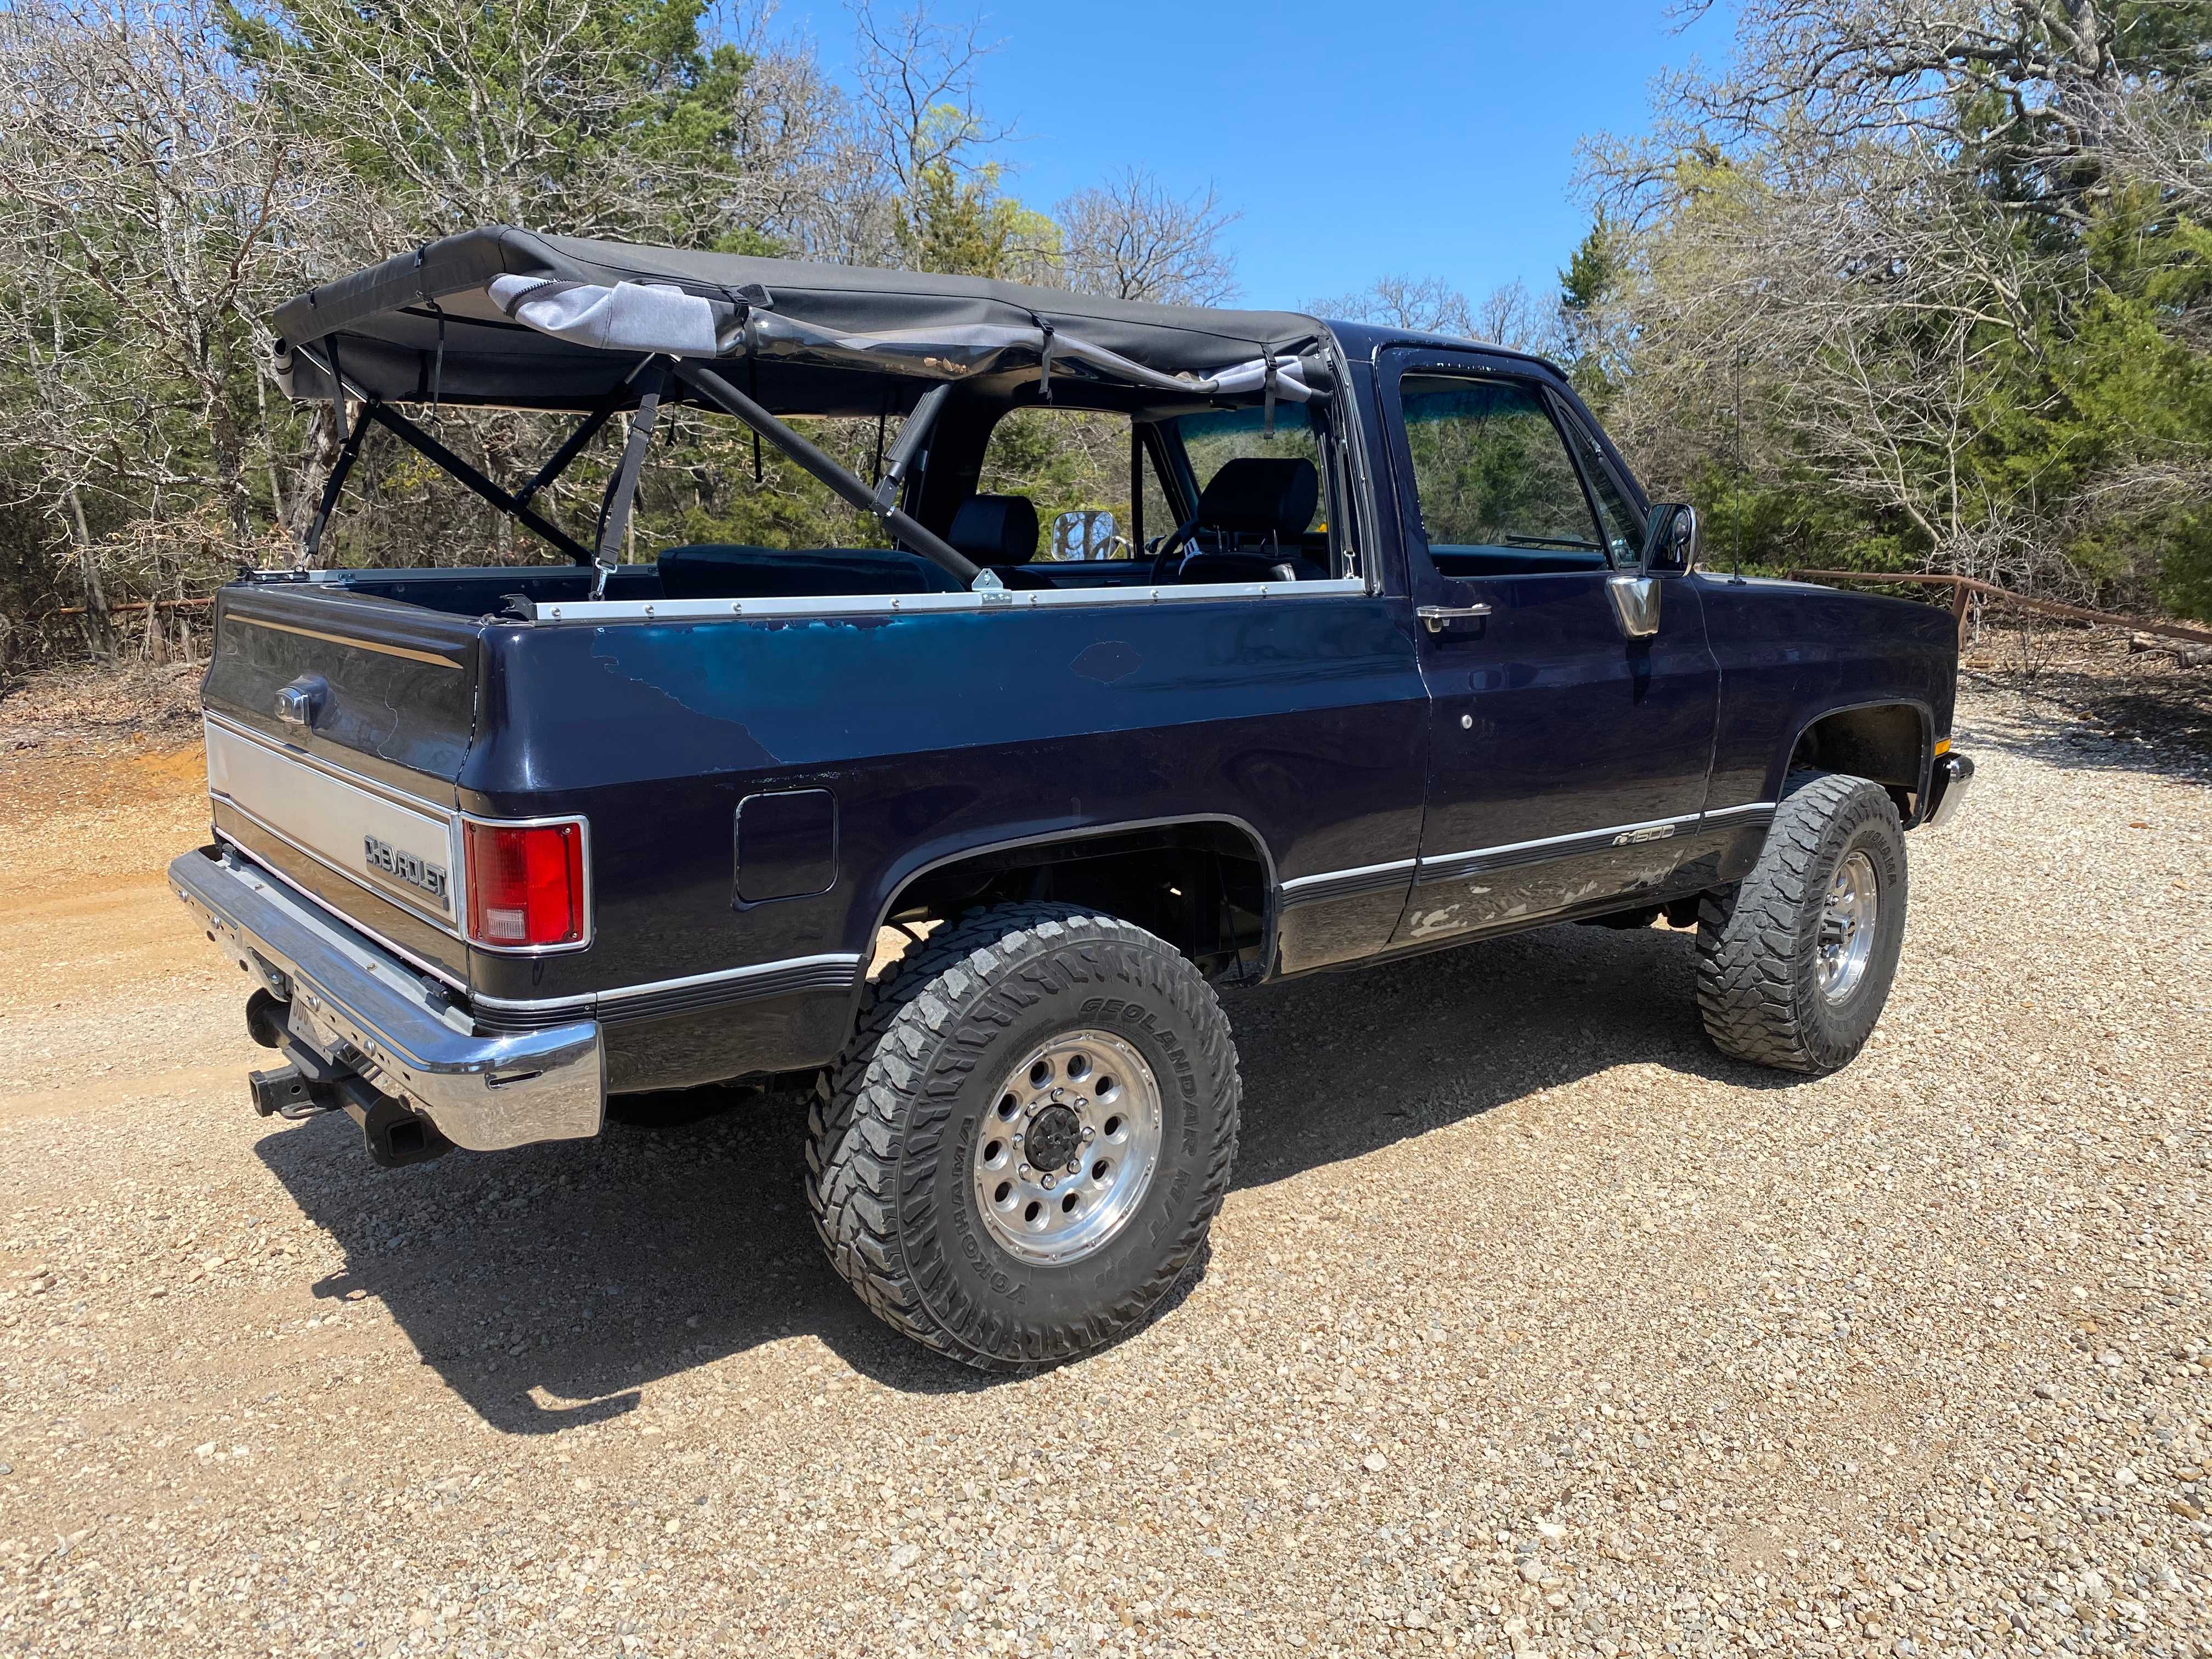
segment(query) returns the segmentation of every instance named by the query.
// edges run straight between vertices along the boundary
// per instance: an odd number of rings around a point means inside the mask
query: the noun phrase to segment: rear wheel
[[[1698,999],[1705,1027],[1716,1045],[1734,1056],[1764,1066],[1816,1074],[1849,1064],[1868,1041],[1887,1000],[1901,947],[1907,901],[1906,853],[1898,812],[1886,789],[1868,780],[1841,774],[1793,773],[1756,866],[1739,886],[1705,896],[1699,914]]]
[[[813,1116],[807,1194],[831,1262],[880,1318],[914,1339],[973,1366],[1012,1370],[1067,1358],[1102,1347],[1141,1323],[1196,1258],[1226,1188],[1237,1131],[1240,1085],[1226,1018],[1197,968],[1165,942],[1126,921],[1066,905],[1037,902],[981,910],[921,943],[872,988],[853,1041],[829,1078]]]

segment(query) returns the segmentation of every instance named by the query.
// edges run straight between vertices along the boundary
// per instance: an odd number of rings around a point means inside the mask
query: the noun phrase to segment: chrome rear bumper
[[[212,848],[180,855],[168,868],[172,888],[204,923],[210,937],[273,994],[290,1004],[288,1018],[293,1035],[381,1091],[406,1101],[456,1146],[493,1152],[545,1140],[590,1138],[602,1127],[605,1094],[604,1048],[599,1024],[587,1018],[538,1030],[477,1036],[465,1015],[436,999],[413,969],[234,853]]]

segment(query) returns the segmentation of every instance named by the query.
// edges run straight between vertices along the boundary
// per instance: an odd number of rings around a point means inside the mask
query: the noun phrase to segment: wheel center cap
[[[1032,1167],[1043,1171],[1055,1171],[1065,1166],[1074,1156],[1080,1141],[1081,1121],[1076,1112],[1067,1106],[1055,1103],[1043,1108],[1028,1124],[1025,1140],[1026,1158]]]

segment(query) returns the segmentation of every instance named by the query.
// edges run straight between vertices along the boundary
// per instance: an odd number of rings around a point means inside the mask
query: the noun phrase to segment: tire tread
[[[1158,938],[1119,918],[1064,902],[1036,902],[985,908],[943,926],[878,976],[866,992],[853,1036],[824,1079],[810,1109],[805,1188],[810,1210],[830,1262],[883,1322],[931,1350],[982,1370],[1023,1370],[1094,1349],[1140,1322],[1179,1280],[1202,1246],[1210,1221],[1226,1193],[1237,1145],[1238,1077],[1227,1023],[1212,988],[1190,963]],[[1026,1006],[1067,981],[1134,984],[1179,1004],[1200,1036],[1200,1063],[1226,1077],[1230,1096],[1203,1158],[1202,1183],[1194,1219],[1131,1294],[1073,1328],[1017,1328],[1012,1322],[987,1320],[985,1344],[965,1339],[945,1320],[931,1294],[945,1269],[939,1256],[929,1283],[912,1272],[902,1239],[904,1223],[927,1224],[927,1204],[898,1191],[901,1154],[932,1064],[980,1000],[996,994]]]
[[[1800,772],[1790,774],[1765,842],[1752,872],[1736,887],[1708,891],[1700,901],[1697,994],[1704,1028],[1716,1046],[1735,1058],[1764,1066],[1808,1073],[1829,1071],[1848,1060],[1823,1052],[1802,1005],[1801,922],[1829,829],[1842,816],[1863,808],[1884,816],[1901,838],[1894,805],[1878,784],[1845,773]]]

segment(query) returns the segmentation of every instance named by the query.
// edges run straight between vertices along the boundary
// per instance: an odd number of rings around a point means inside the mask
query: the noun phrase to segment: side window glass
[[[1601,568],[1608,563],[1604,543],[1559,431],[1534,390],[1510,381],[1410,374],[1401,381],[1400,398],[1417,499],[1431,562],[1443,574],[1468,577]]]
[[[1640,556],[1645,525],[1615,484],[1596,442],[1579,423],[1570,419],[1566,427],[1591,488],[1613,564],[1624,568],[1633,565]]]
[[[1041,529],[1038,560],[1090,560],[1132,557],[1131,417],[1115,412],[1042,407],[1012,410],[997,423],[988,440],[976,493],[1028,498]],[[1146,523],[1152,524],[1153,507],[1146,501]]]

